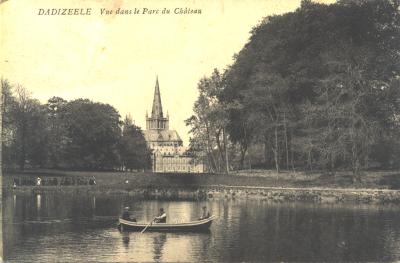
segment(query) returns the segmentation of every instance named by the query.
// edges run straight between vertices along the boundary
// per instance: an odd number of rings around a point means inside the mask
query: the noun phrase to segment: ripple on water
[[[4,208],[14,213],[7,213],[3,228],[5,244],[4,251],[7,262],[31,262],[33,258],[39,262],[75,262],[158,261],[291,261],[394,261],[400,259],[400,208],[393,206],[300,203],[277,203],[246,200],[197,202],[139,201],[117,196],[108,196],[96,197],[96,207],[90,198],[77,196],[71,197],[54,195],[41,198],[40,213],[26,204],[36,201],[25,197],[16,203],[16,207],[6,207],[10,204],[5,201]],[[155,215],[161,206],[167,211],[169,221],[188,221],[199,216],[202,206],[206,205],[217,218],[214,222],[209,233],[161,233],[147,232],[143,234],[132,232],[120,232],[115,228],[121,207],[130,206],[138,221],[147,222]]]

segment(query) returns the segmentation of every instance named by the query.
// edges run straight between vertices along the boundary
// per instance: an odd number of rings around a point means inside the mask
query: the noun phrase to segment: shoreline
[[[294,175],[289,173],[276,174],[271,171],[261,171],[257,173],[233,173],[229,175],[199,174],[157,174],[149,172],[89,172],[46,170],[33,170],[23,172],[5,173],[3,186],[6,193],[23,193],[27,194],[44,193],[60,193],[73,194],[77,193],[104,194],[120,194],[146,199],[185,200],[204,200],[216,198],[232,199],[239,198],[246,198],[279,201],[307,201],[329,203],[349,202],[382,204],[389,203],[400,203],[400,171],[383,171],[369,172],[364,178],[364,184],[352,184],[350,175],[346,172],[337,175],[328,177],[322,174],[315,173],[310,175],[298,173]],[[16,179],[30,183],[30,185],[19,185],[13,190],[12,181]],[[44,186],[36,186],[32,183],[37,176],[42,176]],[[88,185],[88,179],[96,177],[96,185]],[[62,185],[67,178],[68,185]]]
[[[140,199],[184,200],[234,199],[256,199],[276,201],[310,201],[318,203],[340,203],[344,202],[359,203],[384,204],[400,204],[400,190],[380,189],[316,188],[297,188],[275,187],[234,186],[224,185],[207,185],[209,186],[187,187],[176,187],[118,188],[99,186],[68,186],[64,187],[54,186],[24,186],[6,190],[6,194],[43,194],[52,193],[73,194],[82,193],[98,195],[126,195],[136,197]]]

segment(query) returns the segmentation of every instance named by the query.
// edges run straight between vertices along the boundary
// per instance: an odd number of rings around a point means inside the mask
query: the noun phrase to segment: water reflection
[[[38,215],[41,209],[41,198],[42,198],[41,194],[37,194],[36,197],[36,206],[38,213]]]
[[[359,205],[299,203],[279,203],[246,200],[198,202],[140,201],[124,196],[114,196],[83,194],[72,195],[46,194],[37,195],[24,194],[6,196],[2,204],[3,215],[4,255],[10,262],[28,262],[33,258],[41,262],[54,262],[54,256],[63,250],[61,261],[96,261],[100,262],[129,261],[163,262],[168,261],[300,261],[394,261],[400,259],[400,208],[396,206]],[[201,208],[204,204],[217,218],[213,224],[209,233],[144,233],[126,232],[120,233],[115,227],[121,209],[125,205],[129,205],[138,221],[149,222],[161,206],[168,212],[168,222],[187,221],[198,218],[201,214]]]
[[[130,238],[129,235],[131,233],[127,232],[123,232],[121,233],[122,235],[122,240],[123,244],[126,249],[129,249]]]
[[[154,253],[153,260],[156,262],[160,262],[160,261],[162,257],[163,248],[167,240],[167,238],[166,233],[161,233],[153,237],[153,245]]]
[[[92,206],[93,204],[92,208],[95,212],[96,208],[96,198],[94,195],[93,197],[92,201],[93,199]]]

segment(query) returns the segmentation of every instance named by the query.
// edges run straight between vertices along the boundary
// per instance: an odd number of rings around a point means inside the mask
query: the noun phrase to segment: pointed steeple
[[[157,74],[156,81],[155,90],[154,95],[152,111],[151,116],[153,118],[163,118],[163,114],[161,100],[160,92],[159,87],[158,76]]]
[[[161,99],[159,85],[158,77],[157,75],[154,95],[153,104],[150,118],[146,112],[146,129],[149,130],[168,130],[169,128],[169,118],[164,118],[163,113]]]

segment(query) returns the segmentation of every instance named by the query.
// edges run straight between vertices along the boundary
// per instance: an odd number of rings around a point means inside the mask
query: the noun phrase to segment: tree
[[[118,143],[121,135],[121,131],[119,117],[119,113],[111,106],[107,104],[96,103],[86,99],[78,99],[68,102],[65,106],[65,115],[64,119],[67,139],[66,146],[66,152],[65,157],[67,166],[77,169],[92,169],[96,170],[111,169],[118,166]]]
[[[133,169],[146,169],[151,167],[151,151],[148,147],[143,134],[140,128],[132,123],[132,120],[130,116],[126,116],[123,124],[122,135],[119,148],[121,158],[122,166],[126,169],[132,170]]]
[[[204,153],[198,156],[207,156],[209,170],[219,172],[224,171],[228,173],[230,169],[228,147],[229,149],[229,142],[226,129],[227,125],[227,114],[226,105],[220,103],[219,100],[220,93],[223,89],[224,84],[223,77],[216,68],[210,77],[201,79],[198,85],[199,95],[198,99],[196,101],[193,109],[195,114],[186,120],[186,125],[191,126],[190,132],[192,135],[190,142],[191,152],[200,150]]]
[[[51,97],[44,106],[38,101],[32,98],[30,94],[26,89],[18,84],[14,89],[7,80],[2,79],[1,83],[4,102],[1,109],[3,115],[2,122],[3,160],[6,168],[18,167],[22,170],[28,166],[30,168],[39,167],[73,169],[108,170],[114,169],[122,165],[129,169],[144,169],[149,167],[151,163],[151,153],[146,144],[143,134],[138,126],[133,125],[130,117],[126,118],[124,123],[120,122],[120,117],[118,111],[108,104],[97,103],[86,99],[78,99],[69,102],[59,97]]]
[[[66,109],[67,101],[59,97],[53,97],[48,100],[46,105],[48,122],[49,126],[49,135],[48,156],[49,166],[54,168],[58,168],[62,164],[65,153],[68,140],[67,136],[65,123]]]
[[[302,1],[301,7],[294,12],[278,16],[268,17],[253,29],[250,40],[236,56],[233,65],[225,72],[224,84],[219,103],[225,105],[234,103],[239,106],[228,111],[228,124],[231,140],[242,143],[242,148],[249,143],[264,143],[267,150],[272,152],[274,166],[278,172],[285,162],[287,167],[297,165],[306,169],[326,169],[332,172],[339,168],[352,170],[355,181],[359,180],[360,171],[368,168],[379,157],[376,150],[382,140],[389,144],[397,145],[398,137],[396,130],[399,124],[399,102],[398,83],[400,67],[400,18],[398,1],[361,1],[343,1],[330,5],[317,4],[310,1]],[[388,163],[396,163],[396,149],[387,154],[393,160]]]
[[[16,162],[21,170],[24,170],[26,164],[33,166],[43,166],[46,162],[47,131],[47,127],[44,107],[36,100],[31,98],[31,96],[27,90],[22,86],[18,85],[15,90],[16,92],[16,100],[15,107],[12,111],[12,118],[15,124],[16,130],[13,143],[16,154]]]
[[[2,159],[3,167],[8,168],[16,165],[16,151],[14,142],[15,142],[16,127],[14,110],[16,109],[16,102],[15,98],[12,93],[12,87],[7,79],[1,79],[2,95],[2,131]]]

